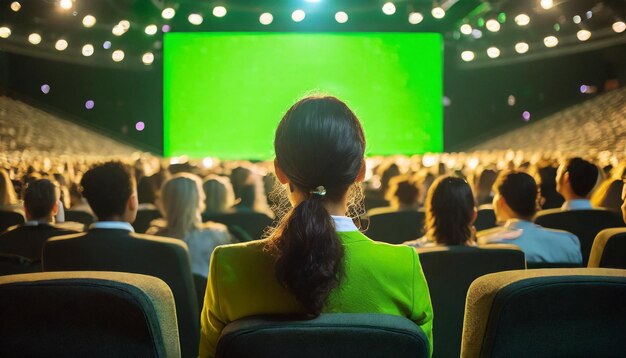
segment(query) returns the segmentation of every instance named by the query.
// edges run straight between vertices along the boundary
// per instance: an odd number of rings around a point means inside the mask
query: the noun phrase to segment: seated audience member
[[[77,233],[77,231],[65,229],[54,224],[55,220],[54,218],[60,207],[60,192],[58,187],[54,183],[47,179],[39,179],[29,183],[25,189],[24,194],[24,210],[27,222],[24,224],[12,227],[0,235],[0,253],[18,255],[34,260],[40,260],[42,247],[48,238],[66,234]]]
[[[469,185],[464,179],[450,176],[444,176],[436,179],[428,191],[425,204],[426,217],[425,224],[425,236],[416,240],[405,242],[405,244],[416,247],[443,245],[458,245],[475,246],[475,231],[473,224],[477,216],[477,211],[473,194]]]
[[[537,209],[538,189],[535,180],[528,174],[522,172],[508,171],[500,174],[494,185],[495,195],[493,201],[493,206],[498,223],[504,223],[503,226],[477,232],[478,244],[501,243],[513,244],[520,247],[525,254],[527,263],[567,263],[580,264],[582,260],[580,245],[578,238],[574,235],[568,232],[557,230],[547,229],[535,224],[531,221]]]
[[[76,183],[72,183],[69,190],[70,196],[70,209],[76,211],[82,211],[92,213],[91,207],[89,205],[86,200],[82,195],[80,191],[80,185]]]
[[[390,180],[389,187],[385,198],[392,204],[388,207],[373,208],[372,210],[368,211],[368,215],[373,215],[401,211],[419,210],[419,201],[418,203],[419,192],[418,185],[413,178],[408,175],[402,175],[393,178]]]
[[[161,192],[160,203],[165,219],[159,219],[152,223],[157,224],[146,232],[160,236],[165,236],[183,240],[188,246],[191,260],[192,272],[207,277],[211,255],[215,247],[233,242],[225,225],[210,222],[202,223],[201,214],[204,201],[200,178],[193,174],[181,173],[174,176],[164,183]]]
[[[249,184],[242,185],[239,190],[239,200],[233,207],[234,212],[255,212],[262,213],[271,218],[274,218],[274,214],[269,207],[266,196],[265,196],[263,183],[260,177],[255,174],[252,174]]]
[[[18,201],[16,193],[12,182],[7,171],[1,168],[0,169],[0,210],[11,211],[15,211],[22,212],[22,208]]]
[[[560,208],[564,202],[564,198],[556,191],[556,184],[557,168],[547,163],[537,167],[537,179],[540,189],[542,200],[540,207],[543,209],[549,209]]]
[[[597,167],[593,164],[580,158],[576,157],[569,160],[560,166],[557,173],[556,183],[558,192],[564,197],[565,201],[561,208],[563,210],[578,210],[593,209],[589,200],[589,196],[596,185],[599,177],[599,172]]]
[[[611,178],[604,181],[592,195],[590,201],[593,207],[600,208],[604,208],[612,211],[618,213],[620,212],[620,208],[622,204],[621,196],[623,185],[623,180]]]
[[[203,184],[203,190],[205,194],[205,209],[204,211],[207,215],[224,213],[228,212],[232,212],[231,208],[234,203],[234,194],[232,186],[229,179],[227,177],[223,177],[216,175],[210,175],[205,180]]]
[[[157,192],[153,177],[144,176],[140,178],[137,184],[137,188],[138,200],[139,205],[138,210],[153,210],[157,209],[156,205],[157,197]]]
[[[486,168],[481,171],[475,184],[475,193],[476,205],[478,206],[492,204],[493,195],[492,188],[497,176],[497,172],[492,169]]]
[[[418,324],[432,341],[432,308],[427,285],[415,250],[409,247],[374,242],[362,234],[346,214],[349,200],[348,193],[351,186],[363,180],[365,173],[364,153],[365,141],[362,127],[353,112],[341,101],[333,97],[307,97],[298,102],[289,109],[279,124],[275,136],[275,169],[279,180],[289,188],[289,196],[293,207],[282,219],[278,227],[268,239],[216,248],[212,259],[201,322],[200,357],[213,357],[220,334],[227,324],[243,317],[264,314],[295,314],[315,316],[325,312],[342,313],[383,313],[404,316]]]

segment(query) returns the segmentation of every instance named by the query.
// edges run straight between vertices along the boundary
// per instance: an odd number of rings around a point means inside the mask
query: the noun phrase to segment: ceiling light
[[[28,40],[31,44],[36,45],[38,45],[41,41],[42,40],[41,36],[37,33],[31,33],[28,38]]]
[[[62,9],[67,10],[71,9],[73,5],[73,4],[72,0],[60,0],[59,3],[59,5]]]
[[[15,1],[11,3],[10,8],[15,12],[19,11],[21,8],[21,4],[17,1]]]
[[[621,33],[625,31],[626,29],[626,24],[622,21],[618,21],[614,23],[613,23],[612,27],[613,31],[617,33]]]
[[[123,60],[125,55],[123,51],[121,50],[116,50],[112,53],[112,57],[113,61],[118,62],[122,61]]]
[[[63,51],[63,50],[67,49],[68,45],[68,43],[67,41],[63,39],[59,39],[55,44],[55,49],[59,51]]]
[[[154,60],[154,56],[152,52],[148,52],[142,55],[142,61],[145,65],[149,65],[152,64]]]
[[[270,13],[265,12],[267,13],[262,13],[259,18],[259,22],[263,25],[268,25],[272,23],[273,21],[273,15]]]
[[[93,45],[89,44],[87,44],[82,47],[82,51],[83,56],[88,57],[94,54],[94,49]]]
[[[299,9],[298,9],[294,11],[293,11],[291,16],[293,21],[295,22],[299,22],[303,21],[306,16],[306,14],[303,10]]]
[[[474,52],[470,51],[464,51],[461,53],[461,57],[463,61],[468,62],[474,60],[475,56]]]
[[[591,32],[583,29],[584,30],[579,30],[577,33],[577,38],[581,41],[587,41],[591,36]]]
[[[199,25],[202,24],[203,20],[203,17],[199,14],[193,13],[188,16],[188,20],[191,24],[195,25]]]
[[[158,28],[155,24],[151,24],[151,25],[146,26],[144,32],[148,35],[154,35],[157,33],[158,29]]]
[[[409,15],[408,19],[409,23],[414,25],[418,24],[423,21],[423,16],[421,13],[417,12],[411,12]]]
[[[541,7],[544,9],[548,10],[552,8],[553,6],[553,0],[541,0],[540,3]]]
[[[500,29],[500,24],[497,20],[493,19],[491,19],[486,22],[486,27],[489,31],[494,32],[498,32]]]
[[[460,28],[461,33],[466,34],[464,35],[469,35],[471,34],[473,29],[472,29],[471,25],[467,24],[463,24]]]
[[[393,15],[396,11],[396,5],[391,2],[387,2],[383,5],[382,9],[383,13],[387,15]]]
[[[529,51],[529,47],[528,43],[522,42],[520,42],[515,45],[515,49],[519,54],[523,54]]]
[[[440,7],[436,7],[432,9],[431,13],[434,18],[439,19],[441,19],[446,16],[445,15],[446,13],[444,9]]]
[[[172,19],[175,15],[176,11],[172,8],[166,8],[162,11],[161,16],[165,19]]]
[[[500,56],[500,50],[496,47],[491,47],[487,49],[487,53],[488,57],[492,58],[496,58]]]
[[[83,19],[82,22],[83,26],[87,28],[89,28],[93,27],[96,23],[96,19],[94,16],[90,15],[86,15]]]
[[[224,17],[227,13],[227,9],[223,6],[218,6],[214,7],[212,12],[215,17]]]
[[[548,36],[544,38],[544,44],[545,46],[550,48],[554,47],[558,45],[558,38],[554,36]]]
[[[0,27],[0,38],[7,38],[11,35],[11,31],[10,28],[3,26],[4,27]]]
[[[347,13],[343,11],[340,11],[335,14],[335,19],[338,23],[342,24],[347,22],[348,20],[348,15]]]
[[[526,14],[520,14],[516,16],[514,20],[518,26],[524,26],[528,25],[530,21],[530,17]]]

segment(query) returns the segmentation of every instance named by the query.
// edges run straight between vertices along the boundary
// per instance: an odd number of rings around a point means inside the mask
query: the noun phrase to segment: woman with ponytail
[[[432,342],[432,308],[427,286],[416,252],[411,247],[391,245],[372,241],[362,234],[347,215],[350,188],[363,181],[365,169],[364,157],[365,139],[361,125],[354,113],[343,102],[333,97],[306,97],[292,106],[283,117],[277,129],[274,143],[276,158],[274,162],[277,179],[287,187],[292,208],[282,218],[274,232],[265,240],[219,247],[214,251],[201,319],[200,357],[213,357],[221,330],[230,322],[248,316],[263,314],[299,314],[314,317],[322,313],[383,313],[408,317],[421,327]]]

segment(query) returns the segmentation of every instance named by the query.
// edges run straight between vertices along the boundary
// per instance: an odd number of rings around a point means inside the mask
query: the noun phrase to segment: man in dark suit
[[[136,183],[130,168],[120,162],[108,162],[93,167],[85,173],[81,181],[82,191],[98,221],[92,224],[85,233],[56,237],[44,244],[42,256],[44,271],[94,270],[99,271],[117,271],[143,274],[158,277],[167,283],[171,289],[175,299],[183,357],[193,357],[197,356],[199,329],[199,312],[187,246],[182,240],[165,238],[135,233],[131,224],[136,219],[138,204]]]
[[[29,183],[24,192],[24,209],[27,222],[21,225],[14,226],[8,229],[0,235],[0,253],[22,256],[32,260],[40,261],[42,248],[44,244],[50,237],[75,233],[76,231],[56,226],[54,218],[58,211],[60,203],[59,199],[60,195],[60,190],[54,183],[47,179],[40,179]]]

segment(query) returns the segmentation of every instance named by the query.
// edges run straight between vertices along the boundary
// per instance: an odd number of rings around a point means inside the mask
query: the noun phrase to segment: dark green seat
[[[471,283],[477,278],[486,274],[508,270],[525,269],[525,255],[517,246],[496,244],[487,246],[483,248],[463,246],[455,246],[424,248],[417,249],[425,277],[427,281],[434,313],[433,327],[434,337],[433,357],[459,357],[460,352],[466,294]]]
[[[285,358],[289,357],[308,358],[351,358],[384,357],[425,358],[429,357],[429,340],[418,325],[404,317],[381,314],[324,314],[314,319],[297,319],[285,316],[270,316],[245,318],[228,324],[223,331],[217,345],[216,358]]]
[[[33,260],[22,256],[10,254],[0,253],[0,276],[9,275],[42,272],[41,264],[41,260]]]
[[[588,264],[588,267],[594,267],[613,268],[626,269],[626,228],[614,228],[604,230],[599,233],[594,240]]]
[[[24,216],[20,213],[14,211],[0,210],[0,233],[1,233],[10,227],[17,225],[24,224],[25,220]]]
[[[162,280],[150,276],[113,272],[52,272],[5,276],[0,278],[0,357],[180,357],[180,351],[174,300],[170,289]]]
[[[467,296],[461,356],[469,358],[480,357],[622,357],[626,356],[626,342],[624,338],[626,325],[626,270],[587,268],[572,268],[568,269],[545,269],[501,272],[483,276],[472,283]]]
[[[64,213],[66,222],[75,222],[80,223],[84,225],[85,229],[88,229],[89,225],[90,225],[97,219],[90,213],[85,211],[79,210],[66,210]]]
[[[395,244],[400,244],[406,241],[415,240],[423,235],[424,221],[425,213],[417,210],[408,210],[404,211],[400,211],[369,215],[369,226],[366,235],[373,240]]]
[[[496,221],[496,217],[493,209],[484,208],[477,211],[477,217],[474,223],[474,226],[478,232],[479,231],[495,227],[497,226]]]
[[[254,241],[262,238],[267,227],[271,225],[273,221],[270,217],[263,213],[249,211],[251,212],[222,213],[220,214],[211,214],[203,213],[202,218],[203,222],[212,221],[221,223],[229,227],[238,227],[238,230],[244,230]]]

